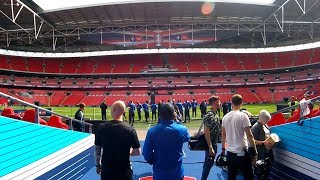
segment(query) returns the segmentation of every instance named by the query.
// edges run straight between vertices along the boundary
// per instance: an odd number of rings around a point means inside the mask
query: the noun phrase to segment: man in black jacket
[[[105,103],[105,101],[104,101],[100,104],[101,114],[102,120],[107,120],[106,114],[107,108],[108,107]]]
[[[80,105],[79,103],[79,109],[75,114],[75,119],[79,120],[80,121],[84,121],[84,115],[83,111],[85,106],[82,102]],[[84,125],[78,122],[73,122],[73,129],[76,131],[84,132]]]
[[[203,99],[201,103],[200,104],[201,118],[202,118],[206,115],[207,109],[207,105],[205,100]]]

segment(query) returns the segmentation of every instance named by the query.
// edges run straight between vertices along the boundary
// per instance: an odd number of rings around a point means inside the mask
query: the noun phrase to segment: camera
[[[261,180],[268,179],[269,173],[271,168],[272,160],[268,157],[264,160],[258,160],[256,163],[256,168],[254,169],[255,175],[256,175],[258,180]]]

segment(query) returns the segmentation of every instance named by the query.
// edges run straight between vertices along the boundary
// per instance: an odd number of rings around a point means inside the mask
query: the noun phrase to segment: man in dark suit
[[[104,101],[100,104],[101,114],[102,120],[107,120],[106,114],[107,108],[108,107],[105,103],[105,101]]]

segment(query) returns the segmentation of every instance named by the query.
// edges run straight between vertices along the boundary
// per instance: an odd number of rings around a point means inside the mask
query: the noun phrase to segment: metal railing
[[[22,104],[22,105],[29,106],[33,108],[35,108],[35,117],[34,122],[38,124],[39,124],[39,115],[40,111],[45,112],[59,116],[66,119],[67,121],[68,119],[70,123],[69,125],[69,129],[73,130],[73,122],[77,122],[81,124],[89,127],[89,133],[90,133],[94,132],[92,131],[93,125],[89,123],[75,119],[69,117],[49,110],[24,101],[17,98],[4,93],[0,92],[0,97],[2,97],[14,102],[18,102]]]
[[[274,115],[280,113],[292,111],[290,110],[298,108],[300,107],[300,104],[299,104],[292,106],[279,110],[275,112],[269,114]],[[312,99],[306,100],[312,103],[316,103],[315,102],[320,100],[320,96],[316,97]],[[304,118],[303,117],[302,111],[300,111],[300,119]]]

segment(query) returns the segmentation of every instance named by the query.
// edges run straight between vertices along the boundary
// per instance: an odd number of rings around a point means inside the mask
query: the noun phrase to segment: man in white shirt
[[[236,180],[236,176],[239,169],[242,171],[243,176],[245,180],[254,180],[252,165],[255,165],[257,158],[257,152],[255,143],[253,135],[251,131],[251,125],[250,121],[248,117],[245,113],[239,111],[241,107],[242,103],[242,96],[238,94],[234,94],[232,98],[232,111],[227,114],[224,117],[222,121],[222,154],[224,154],[226,147],[226,142],[228,147],[227,151],[228,173],[228,180]],[[251,159],[245,156],[245,152],[248,148],[252,150],[256,153],[255,158]]]

